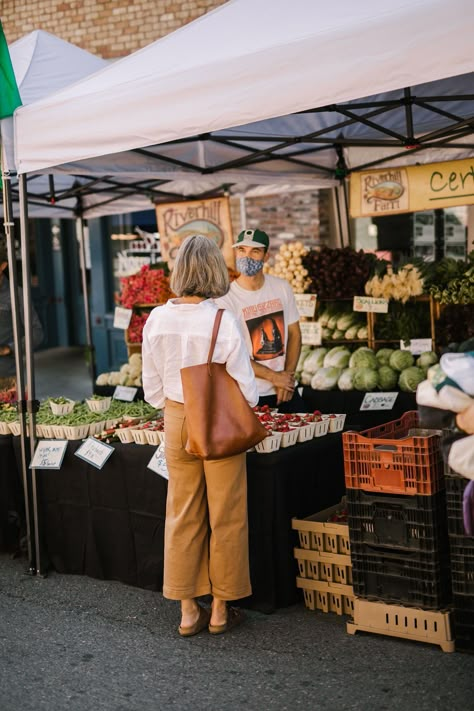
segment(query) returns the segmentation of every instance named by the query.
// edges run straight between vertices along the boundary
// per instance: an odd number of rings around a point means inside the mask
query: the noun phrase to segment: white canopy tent
[[[423,141],[425,150],[416,160],[433,160],[430,150],[455,137],[458,143],[473,126],[465,120],[466,92],[472,91],[474,8],[470,0],[392,0],[389,6],[376,0],[320,2],[313,0],[233,0],[164,38],[40,102],[18,109],[15,118],[18,173],[53,170],[90,175],[151,175],[156,178],[189,179],[190,175],[220,176],[222,182],[233,183],[242,173],[258,182],[274,177],[334,179],[334,170],[342,155],[346,166],[357,167],[360,147],[366,160],[388,152],[399,153]],[[462,145],[455,150],[470,152],[472,147]],[[446,93],[452,95],[446,107]]]

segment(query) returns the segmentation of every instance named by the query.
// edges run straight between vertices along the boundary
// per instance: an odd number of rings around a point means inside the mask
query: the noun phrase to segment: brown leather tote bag
[[[267,433],[243,395],[238,384],[227,372],[226,365],[212,362],[213,355],[218,332],[224,309],[219,309],[216,315],[207,362],[181,369],[181,375],[184,398],[184,409],[188,434],[186,448],[187,452],[205,460],[220,459],[242,453],[264,439]]]

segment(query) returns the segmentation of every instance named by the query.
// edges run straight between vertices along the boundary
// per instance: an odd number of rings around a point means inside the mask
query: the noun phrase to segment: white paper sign
[[[114,448],[110,445],[100,441],[92,437],[88,437],[76,451],[75,455],[100,470],[114,451]]]
[[[138,389],[139,388],[133,387],[121,386],[117,386],[114,391],[113,396],[114,399],[131,402],[133,401]]]
[[[162,442],[157,448],[154,453],[147,467],[167,480],[169,479],[169,474],[167,468],[165,456],[165,446]]]
[[[33,458],[29,466],[32,469],[50,469],[59,470],[61,467],[65,452],[67,448],[68,442],[67,440],[40,440],[37,445]]]
[[[300,322],[300,326],[302,338],[302,344],[307,345],[321,345],[322,333],[321,325],[317,322]]]
[[[295,299],[298,310],[301,317],[314,317],[316,307],[317,299],[316,294],[295,294]]]
[[[365,395],[360,407],[360,411],[377,410],[391,410],[398,396],[398,392],[387,392],[381,393],[367,392]]]
[[[388,299],[375,297],[363,296],[354,296],[353,303],[353,311],[360,312],[365,312],[388,313]]]
[[[414,355],[419,355],[424,352],[432,350],[432,338],[424,338],[422,339],[411,339],[407,345],[405,345],[404,341],[400,341],[400,349],[410,351]]]
[[[121,307],[116,307],[114,312],[114,316],[113,327],[121,329],[128,329],[132,315],[132,311],[133,310]]]

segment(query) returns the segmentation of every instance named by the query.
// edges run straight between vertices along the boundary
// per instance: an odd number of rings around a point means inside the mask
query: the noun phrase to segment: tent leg
[[[29,572],[35,575],[36,569],[33,532],[34,528],[31,503],[31,480],[27,462],[26,402],[22,348],[22,340],[21,323],[18,292],[18,279],[15,249],[15,243],[11,188],[11,180],[9,171],[2,171],[2,179],[4,214],[4,223],[9,269],[9,278],[12,320],[15,353],[16,381],[18,408],[20,423],[20,444],[21,466],[25,512],[25,518]]]
[[[89,371],[92,383],[92,393],[94,389],[96,374],[95,349],[93,343],[92,336],[90,310],[89,298],[87,280],[85,243],[84,225],[84,221],[81,216],[76,219],[76,233],[79,244],[79,251],[82,287],[84,304],[87,351]]]
[[[247,225],[246,206],[246,202],[245,195],[241,194],[239,199],[240,203],[240,214],[241,230],[245,230]]]
[[[35,387],[33,353],[32,332],[32,316],[30,255],[29,250],[29,231],[26,174],[20,174],[19,179],[20,213],[21,219],[21,252],[22,262],[23,296],[25,343],[27,395],[27,409],[29,416],[29,431],[30,457],[33,458],[36,445],[36,414],[39,404],[35,398]],[[33,512],[36,570],[37,574],[41,575],[45,574],[42,555],[40,536],[37,473],[35,469],[31,469],[31,488]]]
[[[348,206],[344,183],[342,182],[334,188],[334,194],[336,205],[336,209],[338,221],[340,247],[348,246],[350,243],[350,233],[348,213]]]
[[[336,212],[338,228],[339,244],[340,248],[344,246],[344,240],[342,227],[340,206],[339,191],[338,187],[333,187],[333,194],[335,202],[336,208],[335,212]]]

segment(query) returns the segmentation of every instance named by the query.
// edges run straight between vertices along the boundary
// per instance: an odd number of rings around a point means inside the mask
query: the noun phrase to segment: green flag
[[[0,119],[12,116],[16,108],[22,104],[16,81],[6,40],[3,31],[2,25],[0,20]]]

